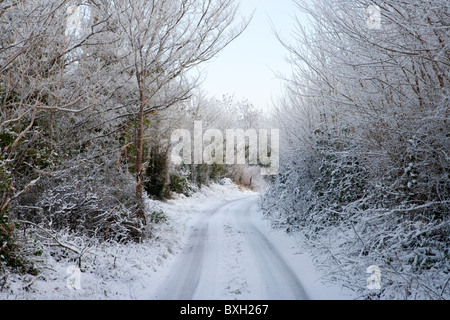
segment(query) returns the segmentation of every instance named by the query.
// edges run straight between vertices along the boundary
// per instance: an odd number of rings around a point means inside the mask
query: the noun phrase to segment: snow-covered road
[[[38,276],[13,274],[8,275],[8,282],[0,292],[0,300],[35,299],[83,299],[190,300],[256,300],[295,299],[348,299],[352,297],[339,286],[322,281],[324,275],[316,267],[317,258],[313,258],[297,234],[288,234],[282,229],[273,228],[268,220],[264,218],[257,205],[261,195],[235,186],[231,181],[204,187],[188,197],[180,195],[171,200],[162,202],[148,199],[146,205],[149,212],[164,212],[167,221],[151,226],[152,237],[140,243],[113,243],[107,242],[87,248],[82,260],[82,271],[80,275],[81,290],[67,289],[68,272],[74,265],[73,257],[57,249],[46,249],[42,257],[41,271]],[[60,238],[74,240],[65,233],[61,233]]]
[[[167,275],[155,292],[153,299],[201,300],[230,299],[247,299],[252,300],[267,299],[272,300],[279,299],[290,300],[310,299],[295,268],[287,260],[273,238],[273,234],[266,231],[263,227],[257,204],[258,196],[247,196],[242,198],[217,205],[200,214],[193,224],[191,233],[186,246],[168,270]]]

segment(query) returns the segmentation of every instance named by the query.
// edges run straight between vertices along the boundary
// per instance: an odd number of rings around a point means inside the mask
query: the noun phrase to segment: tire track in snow
[[[273,300],[282,299],[305,300],[309,299],[308,295],[294,271],[273,243],[257,227],[251,220],[251,213],[256,210],[256,202],[249,198],[247,201],[241,203],[240,213],[235,215],[237,225],[244,233],[254,259],[259,273],[259,286],[262,286],[260,294],[262,294],[264,299]]]

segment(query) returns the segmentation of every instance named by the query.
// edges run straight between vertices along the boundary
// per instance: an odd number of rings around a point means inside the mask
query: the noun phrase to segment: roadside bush
[[[28,191],[27,196],[21,198],[15,203],[13,213],[16,219],[28,221],[55,231],[66,230],[72,233],[106,240],[127,241],[138,241],[144,236],[141,221],[137,216],[139,202],[136,196],[132,177],[126,172],[120,173],[114,165],[109,165],[81,164],[59,172],[59,173],[49,177],[42,177],[36,185]]]
[[[187,196],[191,193],[192,190],[191,190],[188,179],[185,177],[180,176],[176,174],[171,174],[170,177],[170,190],[176,193],[183,194]]]

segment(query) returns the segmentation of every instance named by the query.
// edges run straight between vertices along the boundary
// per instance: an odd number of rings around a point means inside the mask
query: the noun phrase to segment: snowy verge
[[[306,247],[304,242],[300,241],[297,234],[291,233],[286,233],[284,229],[274,228],[271,220],[266,218],[261,218],[262,214],[259,211],[254,213],[253,220],[254,224],[267,237],[286,260],[289,265],[293,268],[311,300],[354,300],[355,296],[354,292],[338,283],[333,283],[326,279],[326,274],[319,270],[316,263],[317,257],[311,254],[310,248]]]
[[[164,275],[167,267],[186,242],[190,227],[199,213],[214,205],[248,195],[253,193],[236,186],[226,179],[222,183],[205,186],[189,197],[182,195],[176,195],[173,200],[163,201],[157,201],[146,199],[147,214],[163,211],[165,220],[151,225],[148,232],[153,236],[140,243],[131,243],[123,244],[112,242],[97,243],[91,239],[69,239],[73,242],[79,243],[85,252],[81,261],[81,273],[77,275],[73,270],[73,266],[77,266],[79,262],[76,257],[60,247],[45,247],[38,266],[39,272],[36,276],[7,273],[0,275],[0,300],[26,300],[30,299],[49,300],[59,299],[63,300],[72,299],[84,300],[133,299],[145,299],[147,291],[159,283]],[[78,276],[80,289],[69,289],[72,285],[67,281]],[[61,238],[69,238],[68,234],[61,234]]]

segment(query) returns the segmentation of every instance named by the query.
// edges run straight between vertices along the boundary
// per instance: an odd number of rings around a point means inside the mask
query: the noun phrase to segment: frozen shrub
[[[116,166],[97,165],[84,165],[74,166],[50,177],[44,178],[24,197],[20,199],[14,209],[15,215],[18,219],[33,222],[55,230],[67,230],[75,234],[84,235],[101,239],[121,241],[138,240],[143,237],[143,227],[137,213],[139,203],[134,190],[132,179],[128,173],[119,173]]]

